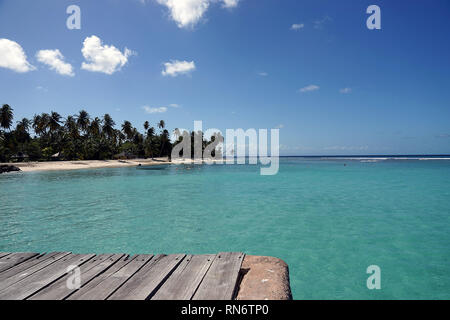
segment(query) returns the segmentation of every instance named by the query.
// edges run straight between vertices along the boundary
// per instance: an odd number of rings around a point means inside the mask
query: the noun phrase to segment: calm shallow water
[[[289,264],[294,299],[450,299],[450,161],[423,161],[403,160],[368,163],[344,160],[309,160],[288,158],[281,160],[280,173],[275,176],[260,176],[258,166],[196,166],[190,170],[177,170],[173,167],[159,171],[130,168],[10,174],[0,176],[0,251],[70,251],[82,253],[213,253],[221,251],[243,251],[248,254],[277,256]],[[366,268],[373,264],[381,266],[382,290],[368,290],[366,286]]]

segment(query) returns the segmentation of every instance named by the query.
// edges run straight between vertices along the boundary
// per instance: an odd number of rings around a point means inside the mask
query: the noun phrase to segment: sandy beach
[[[188,159],[178,159],[170,162],[166,156],[161,158],[147,159],[115,160],[84,160],[62,161],[27,162],[11,163],[0,163],[0,165],[12,165],[19,168],[23,172],[51,171],[66,170],[92,169],[105,168],[136,167],[140,164],[144,166],[167,164],[203,164],[207,162],[203,161],[196,161]],[[227,163],[227,159],[222,159],[223,163]],[[209,160],[212,162],[219,162],[216,160]]]
[[[65,170],[94,169],[97,168],[110,168],[131,167],[140,165],[150,165],[169,164],[168,158],[166,156],[165,158],[145,159],[119,160],[96,160],[74,161],[57,161],[37,162],[7,163],[10,165],[14,165],[24,172],[46,171]]]

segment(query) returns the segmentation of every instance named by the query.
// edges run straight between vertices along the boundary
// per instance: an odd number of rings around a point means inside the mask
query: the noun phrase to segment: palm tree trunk
[[[164,140],[162,145],[161,148],[159,157],[161,157],[163,149],[164,149],[165,144],[165,140]]]

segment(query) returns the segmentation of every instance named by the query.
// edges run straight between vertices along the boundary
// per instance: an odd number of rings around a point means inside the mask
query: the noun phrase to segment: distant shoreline
[[[61,161],[24,162],[10,163],[0,163],[0,165],[12,165],[19,168],[24,172],[48,171],[71,170],[106,168],[111,168],[134,167],[141,165],[148,166],[166,164],[179,164],[194,163],[194,161],[184,160],[169,161],[167,157],[162,158],[146,159],[114,160],[83,160]],[[280,156],[280,158],[297,158],[323,160],[372,160],[376,161],[391,160],[450,160],[450,155],[382,155],[376,156],[360,155],[358,156]],[[228,160],[224,159],[222,160],[225,162]]]
[[[166,158],[144,159],[118,160],[85,160],[63,161],[28,162],[6,163],[9,165],[14,165],[24,172],[48,171],[71,170],[89,169],[102,168],[111,168],[132,167],[140,165],[148,165],[171,164],[167,157]]]
[[[76,170],[89,169],[112,168],[135,167],[140,165],[145,166],[151,166],[173,164],[203,164],[206,160],[199,161],[178,159],[174,161],[169,161],[167,157],[162,158],[146,159],[113,160],[83,160],[61,161],[24,162],[4,163],[0,163],[0,165],[11,165],[19,168],[23,172],[54,171]],[[217,162],[217,160],[210,160],[213,162]],[[224,164],[227,160],[223,159]]]

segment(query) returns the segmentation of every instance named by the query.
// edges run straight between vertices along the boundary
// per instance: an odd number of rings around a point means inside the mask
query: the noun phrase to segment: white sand
[[[117,160],[97,160],[75,161],[58,161],[38,162],[8,163],[19,168],[24,172],[44,171],[65,170],[90,169],[93,168],[112,168],[129,167],[138,166],[139,164],[146,165],[153,165],[166,164],[170,163],[167,158],[155,158],[154,160],[150,159]]]
[[[4,163],[9,165],[13,165],[19,168],[24,172],[46,171],[69,170],[89,169],[102,168],[109,168],[132,167],[138,166],[140,164],[144,166],[149,165],[174,164],[201,164],[206,162],[204,161],[194,161],[190,159],[184,160],[179,159],[169,162],[167,156],[163,158],[145,159],[119,160],[96,160],[62,161],[29,162],[17,163]],[[215,163],[221,161],[211,160]],[[224,158],[223,163],[227,162]]]

